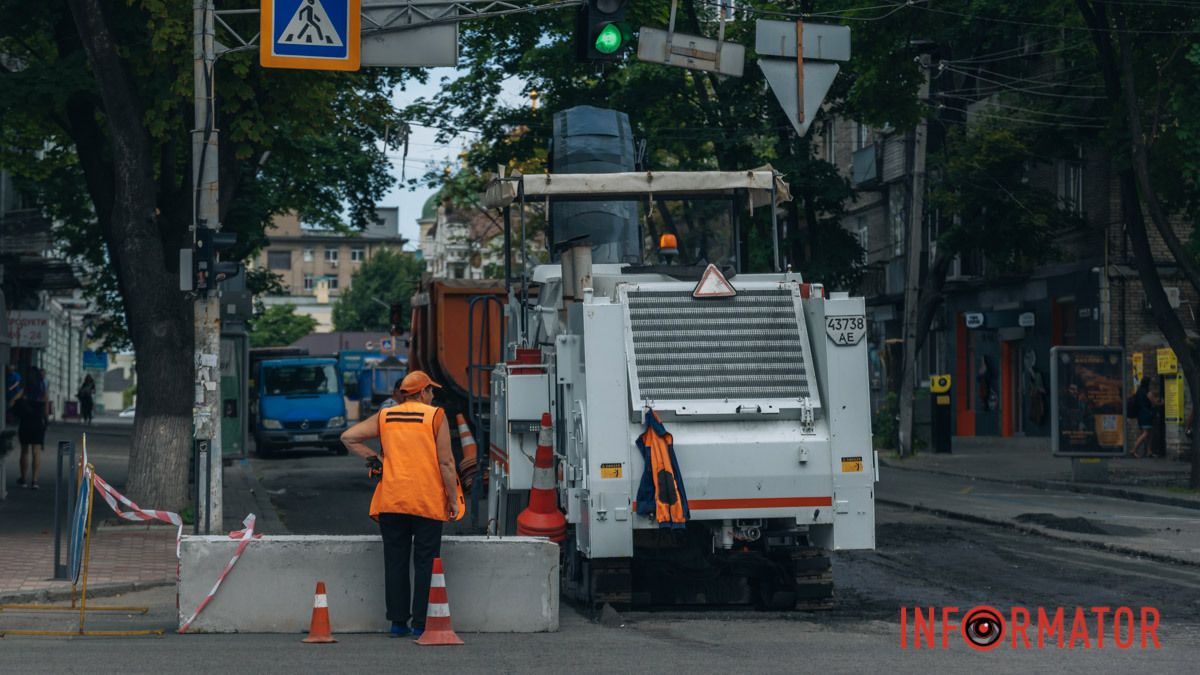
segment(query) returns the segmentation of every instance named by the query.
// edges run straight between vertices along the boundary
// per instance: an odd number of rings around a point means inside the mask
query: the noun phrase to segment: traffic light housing
[[[237,244],[237,234],[217,231],[209,228],[197,228],[196,239],[192,255],[192,270],[193,288],[184,290],[193,290],[201,294],[216,290],[221,281],[239,274],[242,270],[242,263],[234,261],[223,261],[219,258],[229,253]]]
[[[578,59],[582,61],[618,61],[632,40],[632,32],[629,25],[625,20],[625,8],[626,0],[587,0],[580,8],[578,14],[575,40]]]
[[[403,332],[403,305],[399,303],[394,303],[389,306],[389,312],[390,334],[393,336],[400,336]]]

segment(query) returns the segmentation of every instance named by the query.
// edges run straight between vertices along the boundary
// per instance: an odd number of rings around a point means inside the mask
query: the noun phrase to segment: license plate
[[[316,441],[320,438],[318,434],[298,434],[294,436],[294,440],[299,441]]]

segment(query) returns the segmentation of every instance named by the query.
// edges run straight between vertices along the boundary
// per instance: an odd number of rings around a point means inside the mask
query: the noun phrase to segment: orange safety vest
[[[378,414],[379,433],[383,454],[383,475],[375,490],[370,507],[370,516],[377,521],[379,513],[403,513],[436,520],[447,520],[446,496],[437,454],[436,435],[445,416],[444,410],[413,401],[382,409]],[[459,502],[458,516],[460,520],[465,510],[465,502],[459,486],[457,498]]]

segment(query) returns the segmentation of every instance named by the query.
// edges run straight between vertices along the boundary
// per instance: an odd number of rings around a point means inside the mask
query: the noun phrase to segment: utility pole
[[[906,282],[904,297],[904,358],[899,401],[899,450],[902,457],[914,454],[914,426],[913,422],[914,402],[914,391],[917,381],[916,345],[921,262],[924,232],[923,223],[927,130],[927,117],[922,117],[914,132],[912,171],[912,182],[908,229]],[[918,59],[922,69],[922,82],[919,89],[919,100],[922,104],[929,99],[930,76],[929,72],[930,56],[924,53]]]
[[[195,387],[193,414],[194,445],[203,461],[195,475],[199,502],[196,515],[199,532],[206,533],[222,525],[222,459],[219,417],[220,293],[214,276],[207,291],[197,297],[194,306],[194,341]],[[194,129],[192,134],[194,203],[193,208],[193,241],[203,227],[219,231],[218,186],[218,135],[215,126],[215,85],[214,0],[193,0],[194,28]]]

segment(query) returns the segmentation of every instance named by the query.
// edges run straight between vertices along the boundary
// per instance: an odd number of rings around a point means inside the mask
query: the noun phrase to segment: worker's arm
[[[364,441],[379,437],[378,412],[346,430],[341,436],[341,441],[345,444],[349,451],[360,457],[367,459],[378,456]]]
[[[447,421],[444,414],[436,435],[437,453],[442,477],[444,484],[447,503],[447,514],[450,520],[456,519],[458,506],[457,493],[457,477],[455,463],[451,445],[450,434]]]

